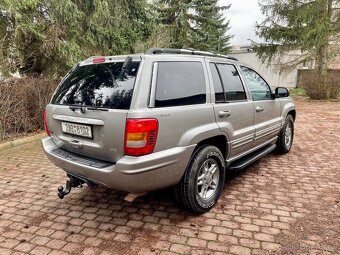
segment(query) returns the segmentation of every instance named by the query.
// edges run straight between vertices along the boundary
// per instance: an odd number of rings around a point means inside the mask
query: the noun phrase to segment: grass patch
[[[305,89],[301,87],[296,87],[298,88],[293,88],[289,90],[290,95],[293,96],[306,96],[306,94]]]

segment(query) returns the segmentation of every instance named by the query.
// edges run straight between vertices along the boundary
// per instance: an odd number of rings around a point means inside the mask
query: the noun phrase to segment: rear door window
[[[67,105],[81,105],[93,107],[115,109],[129,109],[133,92],[134,85],[140,62],[132,62],[127,68],[126,72],[122,75],[122,68],[123,62],[115,62],[111,63],[106,63],[81,66],[77,67],[62,83],[58,88],[52,99],[52,104]]]
[[[219,64],[216,64],[218,70],[219,76],[220,76],[222,81],[223,87],[225,93],[225,97],[226,101],[233,101],[246,100],[246,95],[241,79],[237,70],[234,65],[230,64],[223,64],[217,63]]]
[[[157,74],[155,98],[155,107],[168,107],[185,105],[202,104],[206,103],[206,89],[205,78],[202,63],[200,62],[159,62]]]
[[[215,96],[215,102],[217,103],[221,103],[226,102],[226,100],[224,90],[221,81],[220,77],[215,64],[214,63],[210,63],[210,67],[212,75],[214,88]]]

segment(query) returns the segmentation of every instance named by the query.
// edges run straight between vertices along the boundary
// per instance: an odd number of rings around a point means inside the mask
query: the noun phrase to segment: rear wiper
[[[80,106],[82,105],[78,106],[69,106],[69,110],[70,108],[73,112],[74,111],[78,109],[80,109],[81,113],[83,113],[84,115],[86,107],[84,106]]]
[[[87,110],[95,110],[104,111],[108,111],[108,109],[106,108],[92,107],[86,107]]]
[[[80,109],[81,113],[83,113],[84,114],[86,110],[95,110],[104,111],[108,111],[108,109],[107,108],[91,107],[81,106],[77,106],[71,105],[73,106],[69,106],[69,110],[70,109],[73,111]]]
[[[121,80],[122,80],[123,77],[128,68],[132,61],[132,57],[130,56],[128,56],[125,60],[122,66],[122,68],[118,76],[118,79]]]

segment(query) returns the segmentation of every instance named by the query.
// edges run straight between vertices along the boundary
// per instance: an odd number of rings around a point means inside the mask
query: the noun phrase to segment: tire
[[[196,213],[203,213],[209,211],[216,203],[222,192],[225,180],[225,167],[224,158],[221,152],[217,147],[208,145],[200,148],[194,153],[184,174],[179,184],[175,188],[175,196],[177,201],[185,208]]]
[[[284,154],[289,152],[291,149],[293,143],[294,133],[294,120],[292,116],[293,115],[287,115],[285,122],[285,123],[279,134],[278,139],[276,145],[276,152],[280,154]]]

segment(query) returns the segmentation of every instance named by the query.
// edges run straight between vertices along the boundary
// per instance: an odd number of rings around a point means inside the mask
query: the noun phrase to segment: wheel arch
[[[287,116],[290,115],[292,116],[294,121],[295,121],[296,117],[296,111],[297,110],[294,109],[290,110],[287,114]]]
[[[221,135],[214,136],[203,140],[198,143],[197,144],[194,150],[193,154],[194,156],[195,152],[203,146],[208,145],[212,145],[217,147],[221,152],[225,160],[228,154],[228,138],[224,135],[221,134]]]
[[[287,102],[289,103],[284,103],[282,106],[281,116],[283,120],[284,121],[288,115],[292,115],[294,121],[295,121],[296,115],[296,110],[295,106],[293,102]]]

